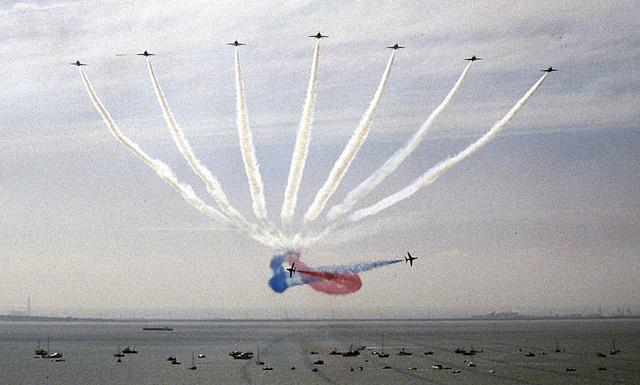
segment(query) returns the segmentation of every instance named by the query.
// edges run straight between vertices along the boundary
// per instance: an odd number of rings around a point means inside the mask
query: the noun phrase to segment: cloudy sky
[[[634,1],[529,1],[425,2],[305,1],[274,5],[269,2],[188,2],[0,1],[0,129],[0,312],[21,309],[30,295],[36,312],[51,314],[195,317],[224,316],[443,316],[482,313],[492,310],[538,313],[627,309],[640,312],[640,191],[639,26],[640,7]],[[241,52],[248,108],[270,216],[277,223],[306,90],[314,41],[306,37],[319,31],[331,36],[321,42],[317,100],[309,158],[302,183],[294,228],[299,228],[304,214],[370,102],[391,51],[383,47],[397,43],[407,46],[397,57],[368,138],[328,206],[336,204],[407,141],[447,93],[466,64],[462,59],[474,54],[486,59],[475,63],[456,97],[412,156],[358,207],[371,204],[402,188],[439,161],[464,149],[499,120],[540,76],[542,67],[557,67],[508,128],[483,149],[410,198],[305,250],[302,259],[314,266],[399,257],[408,250],[420,258],[413,268],[397,265],[365,273],[360,292],[336,299],[300,286],[278,295],[268,289],[269,261],[274,251],[203,217],[111,136],[89,99],[73,61],[81,60],[100,97],[124,132],[153,156],[169,164],[180,180],[206,199],[206,191],[181,157],[166,127],[142,58],[115,54],[149,50],[170,106],[198,156],[218,178],[236,209],[255,222],[237,136],[232,48],[224,44],[237,39],[248,44]],[[322,229],[324,218],[313,228]]]

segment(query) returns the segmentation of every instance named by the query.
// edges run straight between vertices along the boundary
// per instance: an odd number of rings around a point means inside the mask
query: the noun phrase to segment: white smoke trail
[[[85,86],[94,105],[103,119],[113,136],[120,142],[137,156],[157,173],[159,177],[183,196],[185,200],[192,204],[193,206],[204,214],[209,216],[220,223],[230,225],[229,219],[217,210],[209,206],[198,197],[190,186],[182,184],[179,182],[169,167],[161,161],[150,157],[138,145],[127,138],[117,126],[107,110],[98,97],[83,69],[81,67],[80,72]]]
[[[347,220],[343,220],[330,223],[321,231],[317,233],[311,233],[304,235],[301,233],[297,233],[293,238],[296,248],[309,248],[319,242],[323,240],[332,233],[337,230],[345,226]]]
[[[313,114],[316,98],[316,81],[319,53],[320,39],[317,39],[313,56],[311,72],[306,97],[298,131],[290,168],[281,214],[281,218],[283,225],[289,224],[295,212],[300,184],[306,162],[311,136],[311,132],[313,120]]]
[[[237,101],[237,120],[238,132],[242,155],[243,160],[250,187],[250,192],[254,212],[257,218],[265,223],[268,223],[263,184],[255,152],[252,133],[249,127],[248,116],[245,98],[244,86],[241,75],[239,52],[238,47],[235,48],[235,70]]]
[[[397,151],[376,171],[364,181],[349,193],[345,199],[341,204],[333,206],[328,212],[327,217],[330,221],[334,220],[350,211],[361,199],[365,197],[388,176],[395,171],[416,148],[420,144],[427,132],[432,126],[438,116],[445,110],[460,87],[468,72],[472,64],[471,60],[465,68],[453,87],[440,104],[430,115],[420,128],[405,145],[405,146]]]
[[[356,211],[349,217],[352,222],[356,222],[364,218],[375,214],[411,196],[422,188],[427,186],[436,180],[448,170],[455,165],[480,149],[496,136],[514,117],[527,101],[540,86],[549,73],[545,73],[525,94],[512,108],[503,118],[493,125],[490,130],[477,140],[455,156],[441,162],[427,171],[408,186],[370,206]]]
[[[334,165],[325,183],[318,192],[312,204],[308,209],[305,215],[304,220],[305,224],[312,222],[320,215],[326,204],[337,188],[359,150],[367,138],[372,120],[388,79],[395,56],[396,51],[394,50],[390,57],[373,99],[339,158]]]
[[[162,90],[151,62],[147,57],[147,65],[157,98],[162,109],[165,120],[170,130],[173,139],[178,149],[194,172],[204,183],[209,193],[217,202],[222,212],[239,225],[250,231],[254,231],[252,227],[240,213],[230,204],[226,195],[217,179],[211,173],[199,160],[194,153],[182,129],[177,123],[169,107],[165,96]]]
[[[135,143],[130,140],[118,127],[106,108],[98,97],[86,74],[82,68],[80,68],[80,73],[86,89],[95,107],[112,134],[116,139],[156,172],[158,176],[183,197],[186,201],[203,214],[224,225],[228,228],[232,228],[237,229],[237,225],[229,220],[226,216],[214,208],[206,204],[193,190],[190,186],[180,183],[175,176],[170,168],[160,160],[152,158]],[[249,236],[258,241],[270,247],[276,242],[269,237],[254,233],[250,233]]]

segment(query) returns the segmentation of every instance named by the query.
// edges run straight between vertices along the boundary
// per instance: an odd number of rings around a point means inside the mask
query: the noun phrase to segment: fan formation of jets
[[[155,53],[149,53],[146,49],[143,53],[129,54],[116,54],[116,56],[145,56],[143,57],[155,56]],[[418,259],[417,257],[413,257],[408,251],[406,255],[408,256],[404,257],[405,263],[409,263],[412,268],[413,265],[413,261]],[[286,269],[289,273],[290,279],[296,271],[295,262],[290,267]],[[312,38],[319,39],[330,37],[328,35],[324,35],[319,32],[314,35],[308,35]],[[396,43],[392,46],[387,46],[386,48],[395,50],[407,48]],[[236,47],[247,45],[244,43],[242,43],[237,40],[233,42],[225,44]],[[475,61],[484,60],[481,58],[474,55],[463,60],[474,62]],[[550,66],[546,69],[539,70],[548,73],[558,71],[551,66]],[[76,62],[70,64],[78,67],[83,66],[87,66],[87,64],[81,63],[78,59]],[[299,271],[301,273],[305,272]]]
[[[116,56],[143,56],[147,57],[156,55],[154,53],[150,53],[146,50],[141,53],[131,54],[127,53],[123,54],[116,54]],[[317,34],[307,36],[309,37],[317,39],[327,38],[330,37],[319,32]],[[236,47],[247,45],[244,43],[242,43],[236,40],[230,43],[225,44]],[[406,48],[405,46],[401,46],[397,43],[391,46],[387,46],[386,48],[396,50]],[[475,62],[474,61],[484,60],[481,58],[474,55],[463,60]],[[548,68],[540,71],[551,73],[550,72],[559,71],[550,66]],[[70,63],[70,65],[81,66],[85,66],[88,64],[81,63],[78,59],[75,63]]]

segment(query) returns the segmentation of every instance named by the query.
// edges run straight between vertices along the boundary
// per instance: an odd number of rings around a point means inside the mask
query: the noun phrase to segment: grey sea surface
[[[144,323],[134,322],[0,322],[0,385],[40,384],[324,384],[640,384],[640,320],[520,320],[516,321],[244,321]],[[253,360],[234,360],[228,353],[233,350],[257,352],[259,347],[261,360],[274,370],[265,370]],[[50,342],[50,350],[63,353],[64,362],[34,356],[39,343],[46,350],[47,338]],[[355,358],[329,354],[332,350],[347,351],[365,346]],[[139,353],[126,355],[119,364],[114,354],[128,345]],[[142,331],[143,326],[171,326],[174,331]],[[384,333],[384,352],[391,354],[387,359],[371,354],[380,350]],[[195,359],[196,370],[188,370],[192,363],[192,352],[207,356]],[[479,351],[474,356],[454,352],[458,349]],[[182,365],[172,365],[166,358],[174,355]],[[620,353],[610,356],[613,340]],[[451,369],[434,369],[436,363]],[[397,355],[403,349],[413,355]],[[323,365],[313,365],[316,360],[323,360]],[[555,352],[556,340],[561,352]],[[470,360],[476,367],[468,366]]]

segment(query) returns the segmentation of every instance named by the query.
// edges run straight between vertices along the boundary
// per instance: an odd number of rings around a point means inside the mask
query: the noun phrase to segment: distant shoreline
[[[0,322],[66,322],[70,323],[83,322],[110,323],[164,324],[190,322],[194,323],[215,322],[377,322],[381,321],[388,322],[417,322],[450,321],[543,321],[547,320],[551,321],[558,320],[640,320],[640,316],[556,316],[552,317],[546,316],[525,316],[510,318],[495,318],[477,317],[431,318],[358,318],[351,319],[339,318],[327,318],[315,319],[305,318],[271,319],[231,318],[187,319],[159,318],[116,318],[66,317],[36,316],[14,315],[0,315]]]

